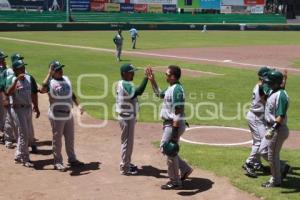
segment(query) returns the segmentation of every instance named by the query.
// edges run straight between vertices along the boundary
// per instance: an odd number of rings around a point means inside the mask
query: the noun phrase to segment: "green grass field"
[[[0,49],[9,54],[18,52],[25,56],[25,61],[29,64],[27,68],[30,73],[34,75],[40,84],[48,70],[48,65],[51,60],[56,59],[67,65],[64,72],[71,78],[76,93],[78,94],[77,77],[82,74],[102,74],[108,76],[108,93],[105,98],[99,99],[81,98],[81,102],[87,103],[92,102],[105,103],[108,107],[108,119],[113,119],[113,105],[115,101],[113,94],[113,84],[120,79],[119,68],[122,63],[129,62],[141,68],[148,66],[166,66],[172,64],[177,64],[184,68],[224,74],[223,76],[210,76],[198,78],[185,77],[181,78],[186,91],[187,101],[187,115],[195,114],[188,120],[191,124],[210,125],[218,125],[236,127],[246,127],[246,122],[242,114],[237,115],[238,109],[245,104],[250,102],[252,89],[257,80],[256,71],[252,70],[231,68],[212,65],[196,64],[165,59],[158,59],[127,56],[125,61],[117,63],[112,53],[106,53],[93,50],[85,50],[23,43],[12,41],[0,40]],[[239,188],[266,199],[288,199],[292,200],[299,199],[299,172],[300,160],[298,151],[284,151],[282,155],[283,160],[288,160],[292,166],[296,167],[295,173],[289,176],[282,189],[266,190],[260,189],[260,184],[268,179],[265,175],[257,179],[249,179],[242,174],[241,166],[249,153],[249,148],[228,148],[188,145],[184,144],[182,150],[183,157],[195,166],[212,171],[219,176],[228,176],[232,183]],[[181,47],[205,47],[228,46],[259,45],[269,45],[300,44],[300,34],[296,32],[212,32],[205,34],[195,31],[186,32],[180,31],[142,31],[138,43],[144,50],[151,49]],[[70,44],[113,49],[112,40],[114,32],[2,32],[0,36],[51,42],[55,43]],[[289,111],[289,127],[293,130],[300,130],[299,118],[300,96],[298,89],[300,82],[299,76],[289,75],[287,90],[291,100]],[[153,95],[151,87],[147,86],[146,93],[140,98],[141,108],[139,121],[160,122],[157,116],[159,101]],[[101,80],[96,78],[84,78],[80,88],[83,95],[101,95],[106,91]],[[103,109],[93,106],[87,106],[86,109],[88,113],[97,118],[106,118]],[[161,88],[167,87],[163,73],[157,73],[156,77]],[[143,76],[143,71],[139,70],[136,75],[135,84],[139,84]],[[125,33],[125,50],[130,50],[130,43],[128,33]],[[211,106],[199,106],[199,102],[214,103],[218,106],[217,110]],[[143,104],[151,102],[156,108]],[[227,120],[221,116],[232,117]],[[216,113],[216,118],[210,113]],[[188,37],[188,41],[182,39]]]

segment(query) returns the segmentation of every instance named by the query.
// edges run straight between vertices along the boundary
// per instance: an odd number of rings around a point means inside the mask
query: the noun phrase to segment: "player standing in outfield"
[[[120,71],[122,79],[118,81],[116,88],[116,111],[118,115],[119,124],[121,129],[121,154],[120,173],[123,175],[132,175],[137,174],[137,166],[131,163],[131,158],[133,150],[134,140],[134,134],[137,112],[138,114],[139,109],[137,96],[142,95],[146,87],[148,80],[145,76],[139,87],[135,88],[132,83],[134,77],[134,73],[137,69],[132,66],[134,65],[129,64],[125,64],[121,66]]]
[[[121,54],[122,50],[123,42],[122,30],[120,29],[118,29],[118,32],[113,39],[113,41],[116,47],[116,58],[118,62],[121,61]]]
[[[134,28],[132,27],[129,31],[131,36],[132,42],[132,49],[136,49],[136,42],[137,38],[139,35],[138,36],[138,31]]]
[[[71,167],[77,167],[84,166],[84,163],[77,160],[74,149],[74,121],[72,112],[73,102],[78,106],[80,110],[80,114],[83,114],[83,110],[80,106],[76,97],[72,90],[71,82],[67,76],[63,75],[63,65],[58,61],[52,61],[49,66],[49,71],[43,82],[42,88],[39,91],[42,93],[48,93],[50,105],[48,115],[51,124],[53,136],[52,146],[53,144],[54,166],[55,169],[63,172],[66,171],[66,167],[63,164],[63,158],[61,153],[62,143],[62,135],[65,139],[65,147],[68,158],[68,162]]]
[[[267,130],[265,136],[266,139],[271,140],[268,144],[268,158],[271,169],[271,178],[267,182],[262,184],[262,187],[270,188],[271,187],[280,187],[283,177],[284,179],[289,169],[289,166],[285,165],[283,168],[280,159],[280,153],[283,143],[287,139],[289,134],[289,130],[287,124],[287,112],[289,104],[289,99],[288,95],[286,91],[282,86],[282,84],[284,77],[282,73],[276,70],[270,70],[264,80],[268,85],[272,91],[267,100],[265,107],[265,118],[267,126]],[[281,173],[281,169],[285,168],[284,173]]]
[[[246,171],[246,174],[251,177],[257,177],[255,170],[260,169],[264,169],[264,166],[261,164],[260,153],[267,154],[267,146],[261,148],[261,142],[264,137],[266,130],[266,126],[264,117],[265,105],[266,100],[267,96],[270,91],[266,84],[263,83],[263,79],[271,69],[267,67],[261,67],[258,71],[258,78],[259,78],[258,82],[255,86],[252,93],[252,101],[250,109],[247,115],[248,126],[249,126],[251,133],[253,142],[252,143],[252,150],[243,167]],[[260,147],[262,152],[259,152]]]
[[[34,167],[29,158],[28,145],[28,138],[30,130],[29,124],[31,123],[32,111],[32,104],[33,106],[33,111],[36,112],[36,118],[38,118],[40,114],[38,103],[38,98],[37,91],[38,93],[37,85],[35,79],[31,75],[25,74],[25,63],[21,60],[17,60],[12,65],[15,75],[11,79],[7,80],[7,95],[10,96],[10,100],[12,105],[12,109],[11,111],[14,118],[13,122],[17,128],[18,141],[17,142],[17,150],[15,156],[15,163],[22,163],[26,167]]]
[[[151,82],[154,92],[160,98],[164,99],[160,115],[160,117],[164,120],[163,125],[163,134],[160,146],[163,153],[167,155],[168,174],[171,181],[161,186],[161,189],[167,190],[178,189],[182,188],[182,182],[192,173],[193,169],[184,161],[180,157],[177,153],[170,155],[172,154],[167,153],[168,144],[171,142],[178,144],[180,137],[184,132],[186,127],[185,119],[185,113],[184,109],[185,99],[184,89],[179,81],[181,76],[181,70],[178,66],[170,65],[166,72],[166,80],[169,84],[169,86],[166,90],[162,91],[159,88],[154,77],[154,75],[151,68],[148,68],[147,71],[148,78]],[[179,169],[181,173],[181,176],[179,176]]]
[[[3,90],[1,90],[0,93],[0,139],[3,144],[4,140],[4,132],[5,116],[5,111],[3,99],[5,95]],[[7,67],[6,64],[6,60],[4,60],[8,57],[4,52],[0,51],[0,73],[2,74],[4,70],[5,71]],[[1,75],[0,82],[0,84],[3,85],[3,82],[4,80]]]

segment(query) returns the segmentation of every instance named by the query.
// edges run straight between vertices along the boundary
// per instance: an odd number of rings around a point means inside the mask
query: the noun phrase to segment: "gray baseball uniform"
[[[147,84],[148,79],[144,78],[140,86],[136,89],[131,82],[123,80],[119,81],[116,88],[116,111],[118,115],[119,124],[121,129],[121,157],[120,170],[121,174],[126,174],[130,169],[131,158],[133,150],[134,140],[134,132],[136,120],[136,116],[139,110],[138,101],[137,96],[143,93]]]
[[[22,162],[26,162],[30,160],[29,158],[28,145],[28,138],[31,130],[29,126],[27,126],[31,123],[32,113],[32,99],[31,97],[32,93],[37,93],[37,85],[33,77],[27,74],[24,76],[24,80],[17,81],[16,89],[14,93],[10,97],[10,101],[12,106],[11,111],[12,116],[14,120],[12,121],[17,128],[17,136],[18,134],[17,147],[15,158],[17,160],[21,160]],[[9,87],[16,79],[15,75],[11,79],[7,80],[7,87]]]
[[[122,35],[118,33],[113,39],[114,43],[116,46],[116,55],[117,61],[120,61],[121,59],[121,55],[123,43],[123,37]]]
[[[254,166],[261,165],[260,154],[266,154],[267,152],[267,144],[262,145],[261,147],[261,142],[264,137],[266,130],[266,125],[264,117],[265,105],[265,100],[263,99],[266,94],[269,90],[268,89],[265,85],[258,84],[254,87],[252,95],[252,101],[250,109],[247,115],[248,126],[249,126],[251,133],[253,142],[252,145],[252,149],[250,154],[246,161],[246,163],[252,164]]]
[[[183,87],[180,83],[176,83],[175,85],[169,86],[167,90],[163,91],[156,92],[157,96],[158,96],[164,99],[161,111],[160,116],[164,121],[163,126],[163,135],[161,141],[160,147],[162,152],[164,152],[162,148],[164,144],[168,142],[174,137],[172,134],[172,128],[173,120],[175,117],[175,105],[184,105],[185,100]],[[176,157],[168,156],[167,157],[168,174],[172,183],[176,185],[182,185],[182,183],[179,174],[179,169],[182,176],[187,172],[191,171],[191,167],[187,163],[181,159],[179,155],[174,156]],[[180,136],[184,133],[185,129],[185,122],[183,119],[179,121],[179,129],[178,133],[177,138],[173,138],[179,142]]]
[[[278,91],[274,91],[269,97],[266,103],[265,110],[265,117],[268,128],[270,128],[275,122],[276,117],[280,116],[284,116],[284,120],[280,127],[275,133],[268,146],[268,158],[271,168],[271,172],[272,176],[270,182],[277,184],[281,184],[281,170],[282,168],[280,160],[280,153],[283,143],[287,139],[289,134],[289,130],[287,126],[287,113],[289,101],[289,98],[286,91],[283,89],[279,89]]]
[[[77,160],[74,149],[74,121],[72,111],[73,104],[72,95],[73,94],[72,89],[71,82],[67,76],[63,76],[61,80],[57,80],[53,78],[49,81],[48,86],[50,106],[48,113],[48,116],[51,124],[53,136],[53,145],[54,165],[59,164],[63,164],[63,158],[61,153],[62,145],[62,135],[65,139],[65,145],[66,151],[68,158],[68,162],[72,162]]]

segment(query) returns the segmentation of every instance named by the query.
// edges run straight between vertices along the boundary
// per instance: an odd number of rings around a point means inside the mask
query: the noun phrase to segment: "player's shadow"
[[[36,170],[52,170],[55,168],[48,168],[46,169],[45,166],[52,165],[53,167],[54,159],[47,159],[45,160],[40,160],[32,161],[32,162],[34,165],[34,169]]]
[[[199,178],[193,177],[194,178],[189,178],[189,179],[184,181],[183,183],[183,187],[182,191],[181,191],[176,194],[183,196],[190,196],[195,195],[198,193],[206,191],[212,188],[212,185],[215,183],[211,181],[211,180],[203,178]]]
[[[38,149],[37,153],[35,154],[42,155],[51,155],[53,152],[53,150],[42,149]]]
[[[138,173],[137,176],[152,176],[158,178],[169,178],[166,176],[161,174],[163,173],[167,173],[167,170],[162,170],[157,168],[150,165],[146,165],[148,166],[142,166],[140,167],[142,168],[138,169]]]
[[[288,173],[287,177],[282,183],[281,187],[288,190],[289,191],[284,191],[281,193],[299,193],[300,191],[300,167],[292,167],[292,172],[290,173]]]
[[[67,170],[70,171],[71,171],[70,174],[72,176],[77,176],[86,175],[91,173],[91,171],[98,170],[100,169],[101,162],[91,162],[89,163],[85,163],[83,166],[79,167],[71,167]]]

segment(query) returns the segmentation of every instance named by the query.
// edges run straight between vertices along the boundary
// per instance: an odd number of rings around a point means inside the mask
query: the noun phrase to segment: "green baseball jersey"
[[[268,123],[274,123],[276,118],[276,117],[280,116],[285,117],[284,122],[285,125],[287,122],[287,112],[289,104],[289,98],[287,92],[283,89],[279,89],[281,90],[275,91],[269,96],[269,97],[266,103],[265,114],[265,118]]]
[[[183,106],[184,109],[185,97],[184,90],[181,84],[179,83],[177,83],[173,85],[168,87],[165,91],[160,92],[159,96],[164,98],[162,108],[160,113],[160,117],[164,120],[173,120],[175,117],[175,107],[179,106]]]

